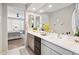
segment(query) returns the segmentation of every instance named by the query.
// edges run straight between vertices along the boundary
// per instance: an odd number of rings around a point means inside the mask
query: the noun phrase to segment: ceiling
[[[72,4],[70,3],[32,3],[28,8],[27,10],[33,12],[42,13],[49,12],[53,12],[60,9],[68,6]],[[48,7],[50,5],[53,7]]]
[[[12,7],[16,9],[24,10],[26,5],[26,8],[28,6],[27,10],[32,12],[43,13],[49,12],[53,12],[60,9],[68,6],[72,4],[70,3],[8,3],[7,5]],[[48,7],[50,5],[53,7]]]
[[[27,4],[23,3],[8,3],[7,5],[13,8],[23,10],[25,9],[25,5]]]

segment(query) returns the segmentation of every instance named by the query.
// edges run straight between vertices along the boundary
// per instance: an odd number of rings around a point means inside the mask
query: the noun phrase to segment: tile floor
[[[23,45],[22,47],[16,48],[8,51],[7,55],[34,55],[34,53],[27,47],[26,49]]]

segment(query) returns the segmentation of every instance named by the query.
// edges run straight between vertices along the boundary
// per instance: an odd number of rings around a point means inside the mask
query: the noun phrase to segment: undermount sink
[[[39,33],[43,36],[47,36],[51,38],[56,38],[61,40],[65,40],[71,43],[79,43],[79,38],[77,37],[72,36],[68,35],[64,35],[55,33],[51,33],[41,32]]]
[[[71,37],[67,40],[74,43],[79,43],[79,38],[75,37],[72,37],[71,39]]]

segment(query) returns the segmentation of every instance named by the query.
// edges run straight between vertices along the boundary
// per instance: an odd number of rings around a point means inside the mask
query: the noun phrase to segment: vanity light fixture
[[[51,6],[53,5],[48,5],[49,8],[53,7]]]

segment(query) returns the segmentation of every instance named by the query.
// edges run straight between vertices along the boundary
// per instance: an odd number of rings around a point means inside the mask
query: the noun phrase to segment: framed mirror
[[[35,28],[39,28],[40,26],[40,16],[36,16],[35,23]]]
[[[34,28],[34,16],[32,15],[30,15],[28,16],[29,20],[29,26],[30,28]]]

